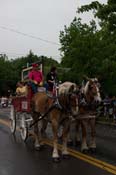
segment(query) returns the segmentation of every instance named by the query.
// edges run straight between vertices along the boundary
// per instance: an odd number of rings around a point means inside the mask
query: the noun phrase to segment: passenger
[[[24,85],[24,83],[20,81],[20,82],[17,83],[16,94],[18,96],[26,96],[27,94],[27,87],[28,86]]]
[[[56,83],[57,77],[57,71],[56,67],[51,67],[50,71],[47,75],[46,79],[48,84],[48,90],[49,92],[53,92],[53,88],[55,83]]]
[[[32,64],[32,70],[30,71],[28,76],[30,81],[30,84],[32,88],[33,93],[37,93],[38,89],[38,86],[42,86],[43,84],[43,75],[41,71],[39,70],[38,69],[38,64],[34,64],[36,63]]]

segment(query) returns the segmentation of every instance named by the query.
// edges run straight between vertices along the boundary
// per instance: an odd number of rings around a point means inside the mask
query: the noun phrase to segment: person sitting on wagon
[[[48,90],[49,92],[53,92],[54,83],[56,83],[57,75],[57,71],[56,67],[52,66],[54,67],[51,67],[50,72],[49,71],[46,78],[48,86]]]
[[[25,85],[24,84],[22,81],[20,81],[17,83],[16,94],[18,96],[26,96],[27,94],[27,86]]]
[[[37,93],[38,91],[38,86],[42,86],[43,84],[43,75],[41,71],[39,70],[38,69],[38,64],[34,64],[36,63],[32,64],[32,69],[29,73],[28,75],[29,79],[32,89],[33,93]]]

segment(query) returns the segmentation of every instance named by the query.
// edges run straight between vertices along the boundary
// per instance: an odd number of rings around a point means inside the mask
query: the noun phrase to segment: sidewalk
[[[96,121],[96,123],[105,125],[114,126],[116,127],[116,123],[107,121]]]

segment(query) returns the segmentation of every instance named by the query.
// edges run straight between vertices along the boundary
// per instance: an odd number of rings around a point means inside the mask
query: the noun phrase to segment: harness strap
[[[45,116],[56,107],[52,105],[45,114],[42,115],[30,125],[30,128],[34,125],[39,121],[43,119],[44,119]]]
[[[57,108],[55,109],[62,110],[62,108],[60,104],[59,105],[58,101],[55,101],[51,107],[50,107],[46,113],[42,115],[30,125],[30,128],[34,125],[39,121],[45,118],[46,115],[50,113],[48,112],[50,112],[54,109]]]

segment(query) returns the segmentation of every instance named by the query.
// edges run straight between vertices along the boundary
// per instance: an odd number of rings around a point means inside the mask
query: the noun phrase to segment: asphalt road
[[[59,163],[53,163],[52,160],[51,156],[52,148],[48,146],[45,146],[44,149],[38,152],[34,150],[33,143],[33,139],[29,138],[27,144],[23,143],[18,134],[18,132],[16,138],[10,133],[9,128],[0,125],[0,138],[1,142],[0,147],[0,175],[51,175],[62,175],[66,174],[67,175],[76,174],[80,175],[84,174],[89,175],[110,175],[110,173],[83,161],[72,157],[71,156],[69,160],[63,160]]]
[[[110,125],[98,124],[97,122],[96,127],[96,147],[97,145],[96,153],[94,154],[90,153],[86,153],[89,155],[98,159],[112,164],[116,166],[116,126]],[[74,145],[73,147],[71,146],[73,148],[79,151],[80,151],[80,146],[76,147],[75,145],[74,138],[74,132],[75,134],[74,129],[72,125],[72,131],[73,145]],[[91,131],[88,127],[88,143],[89,143]],[[81,129],[80,131],[80,136],[81,134]]]
[[[0,175],[21,175],[25,174],[32,175],[51,175],[53,174],[60,175],[76,173],[80,175],[84,174],[89,175],[105,175],[110,174],[110,173],[79,159],[72,157],[68,160],[66,160],[62,159],[60,163],[58,164],[52,162],[51,154],[52,152],[52,148],[46,145],[43,150],[39,152],[35,151],[33,145],[33,139],[32,137],[28,138],[26,144],[22,141],[17,131],[16,136],[15,138],[10,132],[10,129],[2,124],[0,124],[0,136],[1,140],[0,149]],[[111,164],[116,165],[116,128],[112,126],[97,125],[96,129],[97,131],[97,138],[96,136],[97,142],[97,153],[91,155],[89,152],[89,155],[98,159],[102,160]],[[5,108],[4,109],[0,109],[0,119],[7,121],[9,116],[9,109]],[[72,148],[79,151],[80,147],[76,148],[74,144],[71,148]]]

